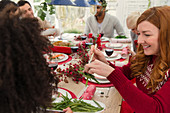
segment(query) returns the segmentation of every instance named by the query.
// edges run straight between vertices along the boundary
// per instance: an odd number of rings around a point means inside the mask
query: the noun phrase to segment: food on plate
[[[70,47],[71,45],[69,42],[57,41],[53,43],[53,46],[63,46]]]
[[[114,38],[118,39],[126,39],[128,37],[119,35]]]
[[[90,78],[91,79],[95,81],[96,83],[100,84],[100,82],[98,82],[98,81],[95,77],[95,76],[91,74],[84,72],[86,73],[82,72],[84,69],[85,68],[80,67],[78,72],[83,75],[86,79],[86,85],[85,83],[86,87]]]
[[[56,60],[58,62],[66,57],[65,54],[59,53],[51,53],[47,54],[44,54],[44,57],[49,64],[56,64]]]
[[[81,99],[76,99],[68,98],[66,94],[66,96],[62,95],[63,100],[60,102],[56,102],[58,103],[54,102],[52,103],[52,107],[48,108],[48,111],[50,111],[50,109],[53,110],[61,110],[61,111],[66,108],[69,107],[71,108],[73,112],[95,112],[100,111],[104,109],[99,103],[93,100],[91,101],[96,104],[94,105],[96,106],[89,104],[91,103],[88,103]]]
[[[64,57],[64,55],[62,54],[55,54],[51,55],[47,58],[51,60],[53,59],[57,59],[55,58],[59,59]]]

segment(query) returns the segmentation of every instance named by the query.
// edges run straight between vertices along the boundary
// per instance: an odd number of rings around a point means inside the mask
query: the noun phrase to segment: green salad
[[[126,39],[128,37],[119,35],[114,38],[118,39]]]

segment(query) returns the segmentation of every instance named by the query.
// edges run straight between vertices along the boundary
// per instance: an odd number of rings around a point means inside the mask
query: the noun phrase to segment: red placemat
[[[67,47],[59,46],[54,46],[53,48],[49,48],[54,52],[58,52],[61,53],[71,54],[71,47]]]
[[[63,64],[72,60],[72,58],[69,54],[68,57],[70,57],[66,60],[62,62],[59,62],[58,65],[59,65]]]
[[[62,89],[68,92],[69,92],[72,97],[73,98],[77,99],[77,97],[74,93],[69,90],[64,88],[59,87],[57,88]]]
[[[113,84],[109,83],[103,84],[99,84],[88,81],[88,85],[95,85],[97,87],[110,87],[115,86]],[[84,77],[81,82],[85,84],[86,84],[86,79]]]

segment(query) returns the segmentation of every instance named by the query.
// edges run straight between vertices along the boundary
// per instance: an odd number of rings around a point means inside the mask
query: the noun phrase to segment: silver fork
[[[109,97],[109,93],[111,88],[110,86],[107,93],[105,96],[107,99]]]

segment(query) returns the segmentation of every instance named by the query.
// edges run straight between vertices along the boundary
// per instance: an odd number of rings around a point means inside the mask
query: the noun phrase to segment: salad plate
[[[72,98],[71,94],[67,91],[63,89],[59,88],[58,89],[58,93],[60,93],[60,95],[56,94],[54,94],[53,93],[52,98],[61,98],[62,95],[67,96],[69,97],[67,98]]]

